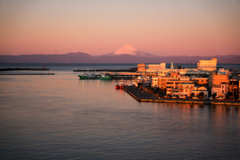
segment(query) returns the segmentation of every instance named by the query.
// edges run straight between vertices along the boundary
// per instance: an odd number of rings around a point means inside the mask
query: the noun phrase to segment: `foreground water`
[[[12,75],[0,75],[0,159],[239,159],[240,155],[240,108],[233,106],[162,103],[139,103],[129,95],[123,91],[114,89],[114,85],[118,81],[84,80],[79,80],[76,72],[60,70],[55,72],[55,75],[39,76],[20,75],[16,76]]]

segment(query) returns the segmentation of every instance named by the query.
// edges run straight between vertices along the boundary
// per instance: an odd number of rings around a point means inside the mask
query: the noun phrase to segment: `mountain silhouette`
[[[96,56],[92,56],[89,54],[81,52],[77,52],[75,53],[71,52],[66,54],[49,54],[45,55],[41,54],[35,55],[37,54],[27,55],[19,55],[15,56],[11,55],[0,55],[0,63],[163,63],[161,62],[169,63],[173,62],[174,63],[197,63],[201,60],[209,60],[213,57],[211,56],[204,57],[200,56],[157,56],[146,52],[140,51],[130,45],[126,45],[113,52],[103,55]],[[214,56],[217,60],[218,63],[240,63],[240,55],[229,55],[221,56],[223,55]]]

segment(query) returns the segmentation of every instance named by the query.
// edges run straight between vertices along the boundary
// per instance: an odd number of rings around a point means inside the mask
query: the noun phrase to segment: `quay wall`
[[[197,104],[214,104],[229,105],[233,105],[240,106],[240,101],[225,101],[207,100],[200,100],[182,99],[169,99],[159,98],[145,91],[139,89],[134,86],[127,86],[123,87],[124,92],[125,91],[138,101],[141,102],[147,102],[164,103],[180,103]]]

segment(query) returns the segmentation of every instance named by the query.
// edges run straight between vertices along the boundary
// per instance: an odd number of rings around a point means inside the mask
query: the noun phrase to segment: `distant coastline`
[[[79,52],[75,53],[61,54],[36,55],[20,55],[16,56],[10,55],[0,55],[0,63],[92,63],[127,63],[163,63],[161,62],[169,63],[174,62],[172,63],[183,64],[181,63],[190,64],[195,64],[201,59],[210,59],[213,57],[211,56],[206,56],[208,57],[202,56],[157,56],[153,57],[143,56],[143,57],[125,54],[119,55],[111,55],[91,56],[90,54]],[[217,56],[213,56],[218,60],[217,64],[240,64],[240,55],[224,55],[226,56],[219,55],[215,55]]]
[[[8,68],[32,68],[30,67],[39,68],[43,68],[44,66],[52,70],[53,69],[57,67],[55,66],[62,67],[69,67],[69,71],[73,71],[74,69],[81,70],[81,69],[86,70],[90,70],[103,69],[101,70],[108,69],[123,69],[128,70],[128,69],[137,67],[137,64],[139,63],[42,63],[34,63],[30,62],[26,63],[1,63],[0,61],[0,67],[1,69]],[[229,63],[218,63],[217,66],[219,68],[227,68],[225,69],[234,68],[240,68],[240,62],[239,64]],[[197,63],[173,63],[178,66],[182,66],[184,68],[188,68],[197,67]],[[170,66],[171,63],[166,63],[167,66]],[[159,64],[157,63],[151,63],[154,64]]]

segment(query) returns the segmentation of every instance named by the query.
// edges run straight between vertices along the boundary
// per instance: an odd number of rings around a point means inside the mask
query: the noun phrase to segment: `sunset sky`
[[[0,0],[0,55],[40,54],[65,54],[69,52],[83,52],[92,55],[103,55],[114,51],[127,44],[133,46],[139,50],[161,56],[170,55],[187,55],[191,56],[196,55],[204,56],[215,55],[224,55],[231,54],[240,55],[240,0]]]

